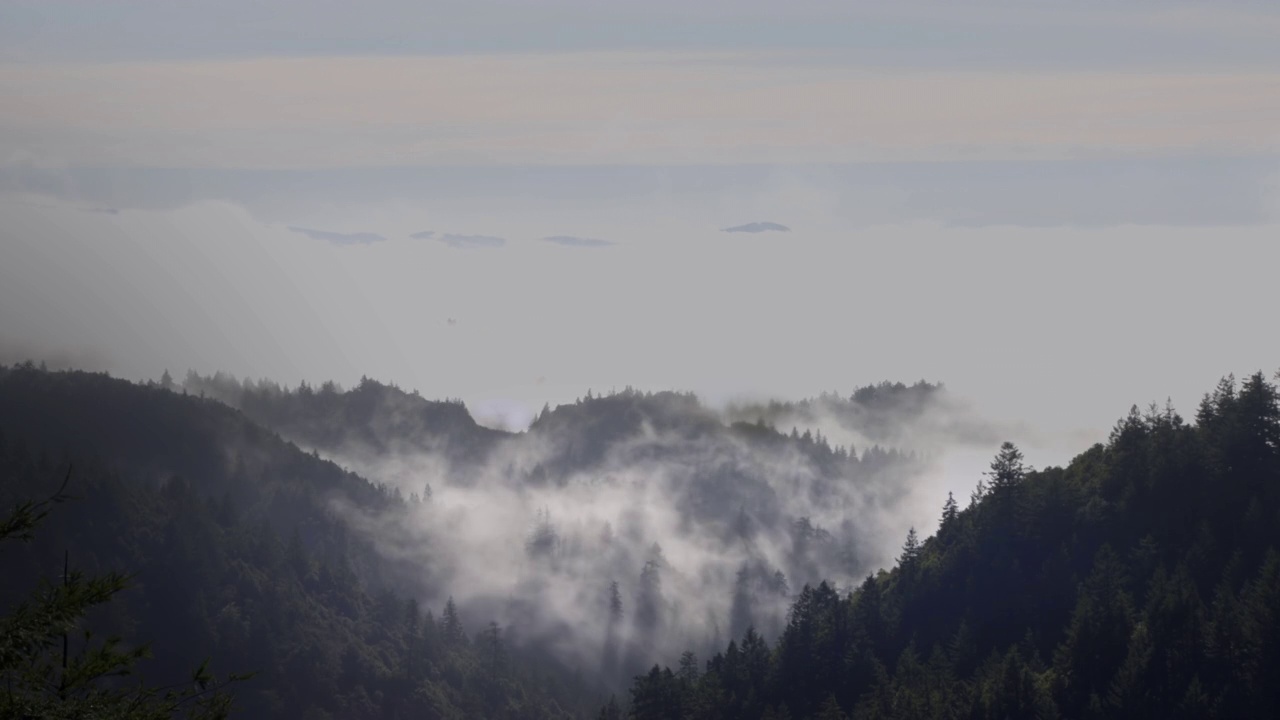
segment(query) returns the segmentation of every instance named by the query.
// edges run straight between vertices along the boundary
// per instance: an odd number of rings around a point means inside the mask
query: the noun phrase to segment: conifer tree
[[[611,695],[609,701],[601,710],[598,716],[598,720],[622,720],[622,712],[617,702],[616,697]]]
[[[495,621],[491,621],[489,625],[483,632],[481,637],[480,646],[484,653],[485,661],[489,668],[490,676],[494,678],[498,677],[501,673],[505,663],[505,651],[501,635],[501,628]]]
[[[921,545],[915,528],[911,527],[908,532],[901,556],[899,558],[899,563],[905,566],[912,564],[919,558],[921,551]]]
[[[678,676],[681,680],[690,685],[696,683],[700,675],[700,670],[697,656],[692,650],[687,650],[682,653],[679,662],[679,669]]]
[[[948,496],[943,509],[940,525],[941,528],[951,528],[958,519],[958,505],[955,500],[953,492],[948,492]]]
[[[1027,469],[1023,464],[1023,456],[1020,450],[1011,442],[1006,441],[1002,444],[999,452],[990,466],[990,472],[986,474],[991,478],[990,489],[994,494],[1015,486],[1021,482],[1025,476]]]
[[[465,643],[467,637],[461,621],[453,597],[449,596],[441,617],[441,631],[445,644],[454,645]]]
[[[0,622],[0,718],[164,720],[171,718],[210,720],[226,718],[232,710],[232,698],[226,687],[250,676],[234,674],[219,680],[202,663],[191,675],[189,685],[161,689],[139,681],[119,681],[133,674],[138,661],[152,656],[148,647],[126,647],[119,638],[95,639],[89,630],[79,630],[88,611],[108,604],[131,584],[126,576],[114,572],[91,577],[70,568],[67,559],[61,583],[46,583]],[[7,517],[0,518],[0,543],[32,540],[35,530],[57,505],[69,499],[65,492],[71,470],[57,492],[44,500],[19,503]],[[72,632],[82,635],[84,650],[72,653],[69,642]]]

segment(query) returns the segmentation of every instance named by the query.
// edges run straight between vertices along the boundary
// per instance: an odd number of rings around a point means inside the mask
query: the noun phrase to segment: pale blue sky
[[[36,60],[142,60],[306,55],[423,54],[592,51],[630,49],[712,49],[819,48],[845,51],[856,62],[882,65],[1091,68],[1275,68],[1280,52],[1274,40],[1280,17],[1276,4],[1262,0],[1187,3],[1156,0],[1045,2],[840,2],[736,0],[597,2],[586,0],[456,0],[452,1],[376,0],[358,3],[329,0],[187,0],[179,3],[154,0],[9,0],[0,6],[0,43],[11,57]]]

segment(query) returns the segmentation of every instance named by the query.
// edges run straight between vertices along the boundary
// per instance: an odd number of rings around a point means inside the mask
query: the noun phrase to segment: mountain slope
[[[938,534],[921,544],[910,537],[896,569],[867,577],[857,591],[842,597],[825,584],[805,588],[791,609],[786,629],[771,651],[752,633],[710,659],[675,673],[657,668],[638,678],[630,693],[632,718],[752,718],[1273,717],[1280,713],[1280,506],[1280,408],[1275,387],[1258,373],[1239,385],[1227,378],[1203,401],[1191,426],[1170,409],[1133,412],[1116,426],[1107,444],[1092,447],[1064,468],[1025,469],[1014,446],[1005,446],[992,465],[990,484],[964,511],[947,504]]]
[[[181,387],[188,392],[212,397],[238,409],[256,423],[304,446],[350,457],[371,457],[388,454],[428,453],[440,456],[461,472],[482,462],[495,445],[511,434],[479,425],[460,401],[435,401],[365,378],[354,388],[345,392],[332,383],[324,383],[316,390],[305,384],[291,390],[270,382],[239,381],[221,373],[204,376],[189,372]]]
[[[116,633],[151,644],[158,661],[143,667],[160,685],[185,679],[174,668],[191,668],[210,656],[214,668],[259,673],[236,691],[247,718],[576,717],[596,697],[550,657],[530,657],[508,640],[509,629],[485,624],[450,602],[437,616],[416,603],[417,585],[433,582],[380,552],[371,538],[351,529],[342,507],[392,518],[406,509],[397,494],[302,451],[218,402],[87,373],[49,373],[21,366],[0,371],[0,504],[48,495],[73,464],[70,493],[79,499],[59,507],[39,529],[36,542],[0,554],[0,602],[7,611],[41,578],[51,579],[67,550],[73,568],[93,572],[123,570],[135,573],[134,586],[89,623],[99,635]]]
[[[857,454],[809,431],[784,434],[762,423],[728,423],[690,393],[622,391],[543,409],[525,433],[504,433],[477,427],[460,403],[436,403],[368,379],[347,392],[328,385],[318,391],[190,375],[185,387],[232,400],[273,428],[370,477],[401,489],[410,499],[407,515],[390,520],[364,512],[357,521],[394,555],[456,592],[468,588],[460,602],[519,626],[523,640],[609,681],[624,681],[656,659],[674,660],[691,640],[701,649],[715,649],[724,633],[736,635],[753,623],[772,639],[780,629],[792,588],[826,578],[848,585],[864,571],[883,562],[885,532],[914,501],[915,479],[927,466],[918,457],[872,446]],[[624,620],[615,619],[610,592],[621,601]],[[888,415],[896,399],[889,396],[879,404]]]

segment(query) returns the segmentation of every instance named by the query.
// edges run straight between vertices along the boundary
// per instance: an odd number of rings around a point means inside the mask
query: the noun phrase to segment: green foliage
[[[181,684],[162,688],[133,679],[138,661],[151,656],[147,646],[127,647],[119,637],[109,637],[97,642],[88,629],[77,633],[90,610],[107,604],[130,585],[127,577],[113,572],[91,577],[65,567],[61,583],[44,581],[0,622],[0,718],[158,720],[178,717],[205,720],[228,717],[233,700],[226,687],[250,676],[232,675],[219,681],[209,670],[206,660]],[[46,499],[21,501],[0,523],[0,541],[33,541],[37,526],[49,516],[55,506],[69,499],[64,490],[72,474],[69,470],[61,488]],[[71,634],[81,634],[76,652],[70,651]]]
[[[35,539],[0,555],[0,608],[13,609],[5,625],[4,667],[16,690],[39,676],[43,697],[57,697],[62,634],[17,633],[17,628],[49,623],[49,613],[86,619],[102,632],[87,639],[73,628],[69,643],[84,663],[68,662],[68,699],[91,700],[100,691],[137,700],[139,706],[201,711],[200,700],[182,700],[194,688],[219,689],[225,679],[182,671],[202,664],[254,671],[254,680],[236,688],[237,718],[560,718],[593,716],[608,694],[585,685],[546,654],[527,654],[508,640],[508,630],[492,627],[472,643],[466,617],[455,607],[440,620],[443,592],[433,613],[410,598],[434,599],[402,579],[411,575],[385,558],[334,509],[338,498],[352,511],[393,516],[404,503],[383,488],[303,451],[212,400],[85,373],[47,373],[25,368],[0,368],[0,502],[18,511],[0,521],[8,537],[24,537],[40,521]],[[59,463],[75,458],[80,501],[64,504],[56,511],[24,499],[48,493],[47,480]],[[56,582],[30,597],[8,578],[44,577],[62,569],[64,548],[84,575],[72,571],[66,588]],[[131,637],[149,643],[150,654],[104,638]],[[12,645],[41,648],[14,666]],[[66,717],[96,717],[85,704]],[[112,567],[135,570],[128,579],[108,573]],[[130,589],[102,600],[126,580]]]
[[[1109,717],[1232,718],[1280,716],[1280,547],[1273,526],[1280,517],[1280,400],[1274,386],[1259,372],[1239,384],[1227,377],[1201,404],[1193,427],[1169,408],[1134,411],[1118,423],[1107,444],[1088,449],[1065,468],[1027,469],[1016,446],[1003,444],[971,506],[961,511],[948,496],[937,535],[921,543],[911,531],[895,570],[868,578],[856,591],[838,598],[825,583],[802,589],[776,647],[765,655],[763,672],[750,676],[739,671],[742,652],[734,641],[708,661],[706,671],[687,683],[656,666],[632,687],[633,717],[738,718],[1086,718]]]
[[[202,662],[259,671],[236,697],[246,717],[367,718],[461,717],[747,718],[1278,717],[1280,710],[1280,410],[1275,387],[1263,375],[1225,380],[1203,399],[1191,426],[1169,408],[1130,411],[1108,438],[1061,468],[1028,469],[1014,445],[1001,445],[985,483],[963,511],[949,496],[937,535],[924,540],[910,532],[897,568],[869,576],[851,593],[821,581],[802,588],[772,648],[755,630],[748,589],[730,614],[734,639],[702,664],[690,652],[675,672],[657,665],[636,680],[622,705],[574,678],[545,654],[526,654],[513,639],[521,630],[467,618],[442,590],[403,585],[404,572],[335,514],[333,501],[370,516],[393,517],[405,504],[395,494],[304,452],[222,404],[156,387],[142,388],[95,375],[0,368],[0,500],[15,509],[0,521],[0,537],[15,540],[0,557],[0,578],[48,578],[70,550],[77,569],[29,594],[15,583],[1,583],[0,717],[217,717],[226,712],[226,693]],[[223,383],[248,413],[303,423],[297,433],[315,438],[368,417],[372,407],[405,402],[410,433],[446,426],[463,438],[460,455],[478,453],[493,436],[472,426],[457,403],[424,406],[370,380],[349,393]],[[629,391],[542,413],[533,433],[577,428],[582,437],[556,463],[573,468],[650,416],[694,441],[713,421],[695,414],[695,398],[652,399]],[[675,576],[654,549],[625,615],[616,585],[598,607],[613,633],[625,621],[643,638],[673,621]],[[49,511],[66,497],[60,492],[36,502],[55,466],[79,457],[77,491],[86,500]],[[850,464],[819,439],[734,426],[754,442],[790,443]],[[804,519],[787,519],[796,546],[824,542],[823,531]],[[786,577],[745,565],[739,579],[788,592]],[[740,512],[723,523],[737,537],[750,538],[760,520]],[[147,639],[160,664],[115,636]],[[555,547],[555,535],[543,531],[530,546],[532,555]],[[877,406],[878,389],[847,402],[862,409]],[[858,462],[872,466],[890,456],[872,448]],[[617,647],[605,646],[605,663],[622,666]],[[81,631],[85,624],[106,629],[102,641]],[[418,599],[442,609],[439,621]],[[109,569],[137,568],[129,579]],[[731,514],[742,503],[718,503]]]

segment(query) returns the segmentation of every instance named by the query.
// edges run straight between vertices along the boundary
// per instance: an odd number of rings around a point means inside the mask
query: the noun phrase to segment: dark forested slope
[[[862,449],[832,445],[816,430],[782,432],[759,419],[733,423],[689,393],[622,390],[542,409],[526,432],[502,432],[478,426],[459,402],[435,402],[367,378],[348,391],[327,383],[318,390],[189,373],[184,388],[232,402],[261,423],[373,479],[401,488],[412,503],[404,527],[415,540],[396,545],[397,556],[416,558],[422,573],[466,578],[468,604],[478,604],[520,626],[524,641],[557,644],[561,654],[623,684],[654,660],[673,659],[691,642],[708,651],[752,624],[772,639],[781,628],[784,608],[796,587],[826,579],[845,586],[884,561],[886,531],[914,501],[914,479],[926,466],[918,456],[873,445]],[[939,389],[900,391],[889,385],[854,392],[884,427],[902,428],[938,398]],[[619,621],[607,597],[618,596],[626,619]],[[468,558],[482,555],[491,560],[479,569]]]
[[[635,680],[629,710],[634,718],[1025,718],[1154,717],[1215,718],[1276,717],[1280,712],[1280,413],[1275,387],[1258,373],[1238,385],[1229,378],[1207,395],[1190,425],[1169,408],[1134,412],[1117,424],[1107,443],[1090,448],[1065,467],[1028,471],[1013,445],[1003,446],[973,504],[962,510],[948,500],[936,535],[923,542],[909,536],[896,569],[867,577],[856,591],[842,597],[825,584],[805,588],[789,612],[787,627],[773,648],[751,631],[706,662],[685,661],[677,672],[656,668]],[[617,706],[608,706],[601,716],[617,715]]]
[[[506,629],[469,616],[451,604],[432,611],[415,603],[415,584],[335,511],[335,501],[387,517],[404,510],[398,495],[300,450],[226,406],[211,400],[86,373],[49,373],[21,366],[0,369],[0,501],[8,507],[21,500],[48,496],[74,464],[68,492],[77,499],[59,506],[38,529],[36,541],[0,552],[0,602],[7,611],[42,579],[55,578],[68,551],[73,569],[94,573],[116,570],[134,573],[133,586],[89,621],[99,635],[119,633],[136,642],[150,642],[157,660],[140,667],[160,684],[182,680],[206,656],[223,671],[257,671],[256,677],[235,689],[243,717],[356,718],[465,717],[573,717],[598,696],[576,682],[549,657],[528,658],[506,641]]]
[[[484,460],[495,444],[511,434],[479,425],[460,401],[431,399],[365,378],[354,388],[345,391],[329,381],[315,389],[304,383],[295,388],[286,388],[269,381],[241,381],[219,372],[205,377],[190,371],[181,386],[185,391],[214,398],[242,411],[247,418],[309,448],[356,457],[412,453],[436,453],[457,468],[459,475]]]
[[[896,568],[868,576],[851,592],[817,580],[867,566],[857,553],[858,502],[891,503],[908,478],[909,457],[875,449],[856,454],[811,434],[784,434],[761,422],[728,423],[687,395],[625,391],[543,411],[526,434],[482,429],[459,403],[433,403],[368,380],[352,391],[263,391],[236,399],[243,412],[196,393],[82,373],[47,373],[26,365],[0,370],[0,503],[47,495],[73,462],[72,502],[61,506],[41,527],[38,542],[0,553],[4,583],[0,595],[7,608],[39,579],[57,575],[64,549],[84,571],[132,570],[135,586],[90,621],[98,629],[153,643],[158,662],[142,668],[162,681],[211,655],[215,669],[260,673],[237,691],[246,717],[570,717],[598,707],[606,674],[672,656],[673,643],[720,649],[704,662],[692,654],[638,677],[621,711],[642,718],[757,718],[1270,717],[1280,711],[1280,402],[1264,375],[1219,384],[1188,424],[1169,408],[1134,412],[1117,424],[1108,442],[1088,449],[1064,468],[1026,469],[1015,447],[1003,447],[968,508],[947,499],[937,533],[925,541],[909,535]],[[470,563],[458,524],[429,532],[445,515],[293,445],[277,433],[322,449],[435,454],[470,472],[455,478],[468,497],[572,498],[581,517],[564,525],[543,509],[531,531],[513,527],[520,568],[496,603],[446,604],[427,610],[411,598],[446,598],[457,577],[387,541],[392,532],[437,552],[444,537]],[[593,503],[602,500],[627,516],[657,502],[668,524],[593,525]],[[578,643],[588,664],[569,663],[538,635]],[[689,633],[711,625],[736,638],[726,648]],[[838,518],[824,527],[794,508]],[[780,626],[773,607],[792,604]]]
[[[75,488],[87,499],[53,519],[40,543],[23,556],[4,560],[29,577],[41,574],[58,549],[68,547],[86,570],[137,569],[139,583],[110,625],[155,642],[177,666],[211,653],[221,667],[264,670],[243,696],[252,717],[294,707],[350,717],[433,707],[443,713],[533,716],[594,706],[600,692],[659,660],[674,659],[689,642],[706,651],[753,625],[771,640],[782,630],[783,610],[799,585],[827,578],[845,585],[882,560],[884,527],[909,500],[918,459],[890,449],[835,447],[814,431],[784,433],[761,421],[730,423],[689,394],[621,391],[543,410],[526,433],[482,428],[457,401],[437,402],[367,379],[347,392],[330,383],[293,389],[217,375],[138,385],[90,373],[47,373],[25,365],[0,370],[0,424],[10,476],[5,496],[37,497],[70,460],[77,464]],[[414,639],[481,631],[503,670],[501,691],[476,695],[486,671],[458,645],[415,651]],[[447,632],[428,621],[425,604],[439,611],[451,594],[464,621]],[[425,606],[410,612],[411,597]]]

